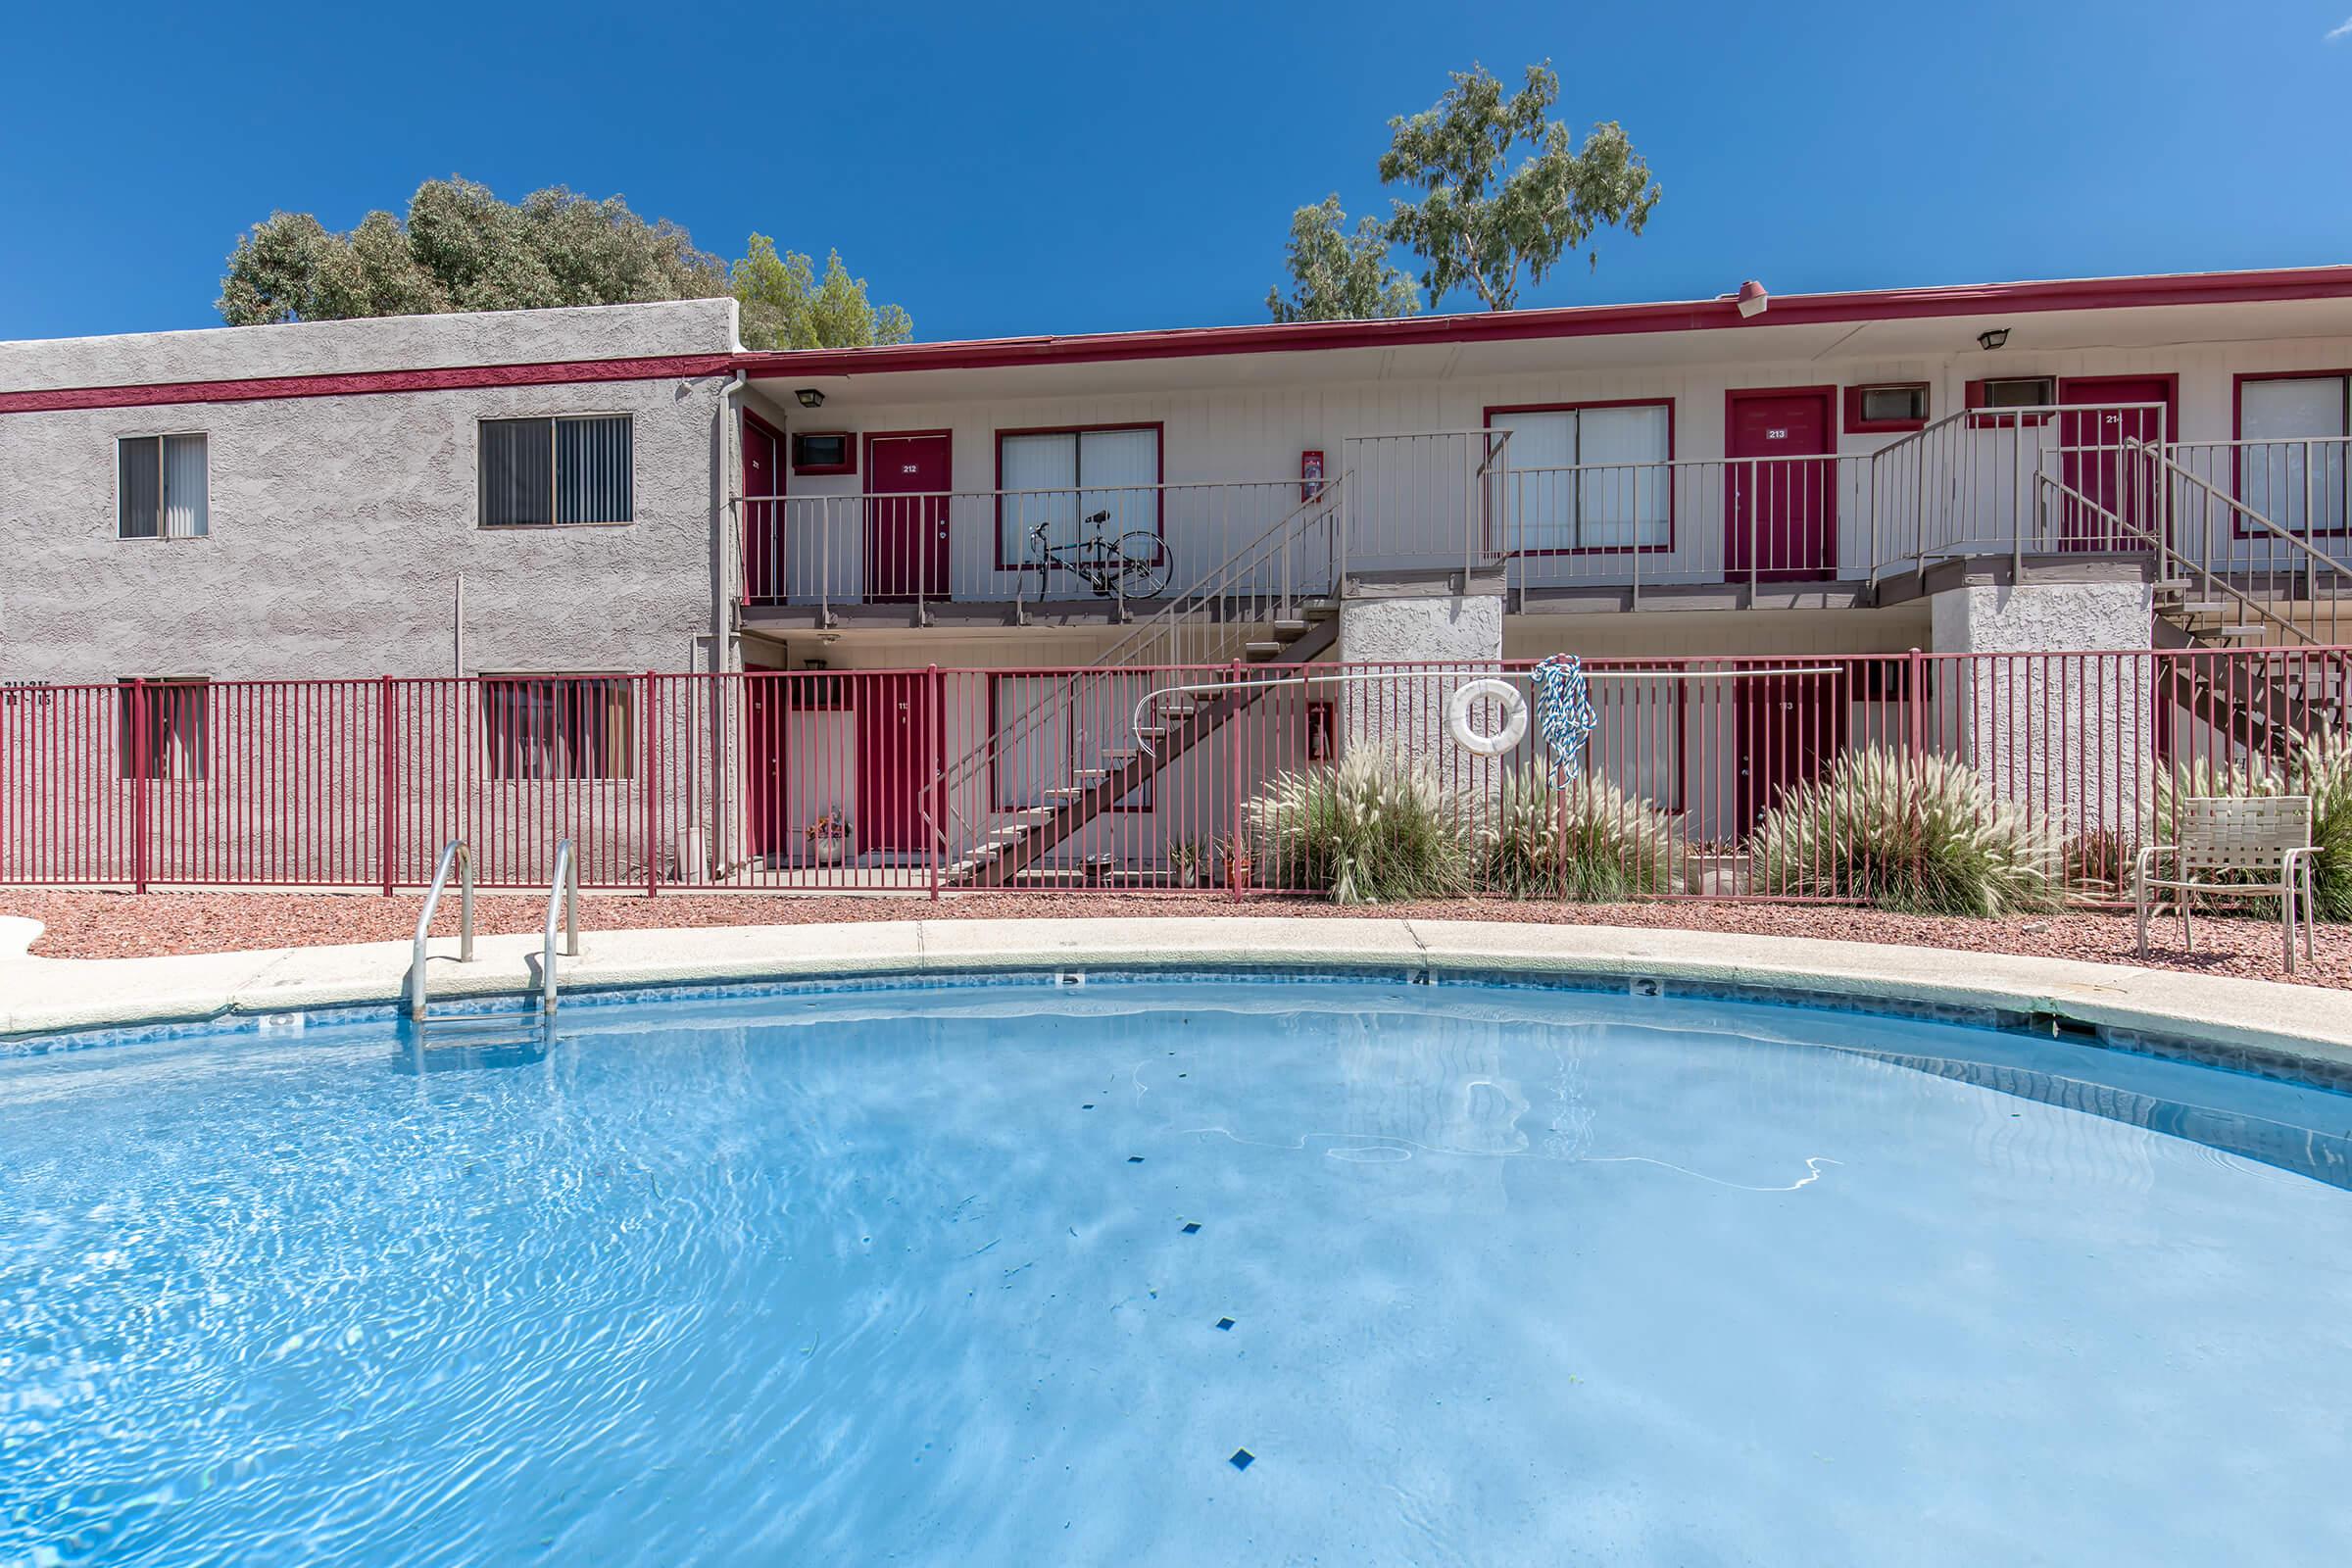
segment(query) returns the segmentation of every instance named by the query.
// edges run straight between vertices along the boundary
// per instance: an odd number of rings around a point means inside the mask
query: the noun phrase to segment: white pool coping
[[[1642,976],[1671,982],[1786,990],[1872,1004],[2047,1013],[2081,1026],[2275,1052],[2328,1063],[2338,1076],[2352,1066],[2352,992],[2114,964],[1800,938],[1581,925],[1298,916],[1102,919],[986,919],[585,932],[581,956],[558,961],[561,986],[581,988],[1048,968],[1077,969],[1371,967],[1432,979],[1480,972],[1589,980]],[[398,1001],[406,991],[411,946],[400,942],[155,957],[57,960],[26,956],[38,922],[0,918],[0,1034],[23,1035]],[[454,940],[435,940],[428,963],[435,1000],[523,994],[537,987],[538,937],[487,936],[470,964],[457,962]]]

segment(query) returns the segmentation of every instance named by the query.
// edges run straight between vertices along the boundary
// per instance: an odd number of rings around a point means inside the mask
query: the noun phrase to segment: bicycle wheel
[[[1123,535],[1116,542],[1116,564],[1123,594],[1128,598],[1156,599],[1167,593],[1173,571],[1172,558],[1163,541],[1153,533],[1136,529]]]

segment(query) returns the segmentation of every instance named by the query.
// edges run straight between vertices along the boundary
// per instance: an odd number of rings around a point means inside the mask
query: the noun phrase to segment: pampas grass
[[[1603,779],[1586,775],[1555,791],[1541,773],[1513,772],[1503,779],[1494,824],[1482,833],[1476,876],[1482,888],[1519,898],[1559,897],[1575,903],[1614,903],[1638,896],[1680,891],[1686,852],[1677,820],[1654,805]]]
[[[1460,804],[1427,765],[1369,746],[1349,753],[1339,764],[1278,774],[1247,807],[1247,820],[1258,847],[1259,877],[1264,886],[1297,891],[1328,891],[1337,904],[1368,904],[1457,897],[1469,891],[1470,844]]]
[[[1855,899],[1901,913],[1992,916],[2055,908],[2062,895],[2058,847],[2016,807],[1993,798],[1975,769],[1943,758],[1908,758],[1884,747],[1845,752],[1823,779],[1793,790],[1763,819],[1751,841],[1758,891],[1773,895]]]

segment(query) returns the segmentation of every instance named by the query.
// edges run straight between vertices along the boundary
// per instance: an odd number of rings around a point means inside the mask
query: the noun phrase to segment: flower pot
[[[1176,868],[1175,874],[1177,885],[1184,888],[1196,888],[1199,884],[1199,868],[1197,864],[1187,863]]]
[[[841,864],[845,854],[845,841],[839,838],[822,837],[812,840],[815,862],[820,865],[831,866]]]

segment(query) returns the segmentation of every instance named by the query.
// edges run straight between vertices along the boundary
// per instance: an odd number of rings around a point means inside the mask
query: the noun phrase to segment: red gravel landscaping
[[[1307,899],[1263,897],[1239,902],[1214,894],[969,894],[933,902],[921,897],[640,895],[588,897],[582,918],[590,930],[948,918],[1045,917],[1113,919],[1163,916],[1296,915],[1324,917],[1448,918],[1718,931],[1887,943],[2134,964],[2132,917],[2090,911],[1994,920],[1902,916],[1841,906],[1676,903],[1596,906],[1483,901],[1342,907]],[[49,957],[108,957],[408,939],[421,901],[412,896],[201,893],[108,894],[10,890],[0,893],[0,913],[40,919],[48,928],[31,951]],[[2194,956],[2180,953],[2178,922],[2160,924],[2146,965],[2249,978],[2283,979],[2276,922],[2200,916]],[[477,929],[487,933],[536,932],[544,916],[544,895],[484,895],[477,904]],[[2317,963],[2300,965],[2294,980],[2319,986],[2352,988],[2352,927],[2321,927]],[[456,900],[449,897],[437,916],[437,931],[456,933]]]

